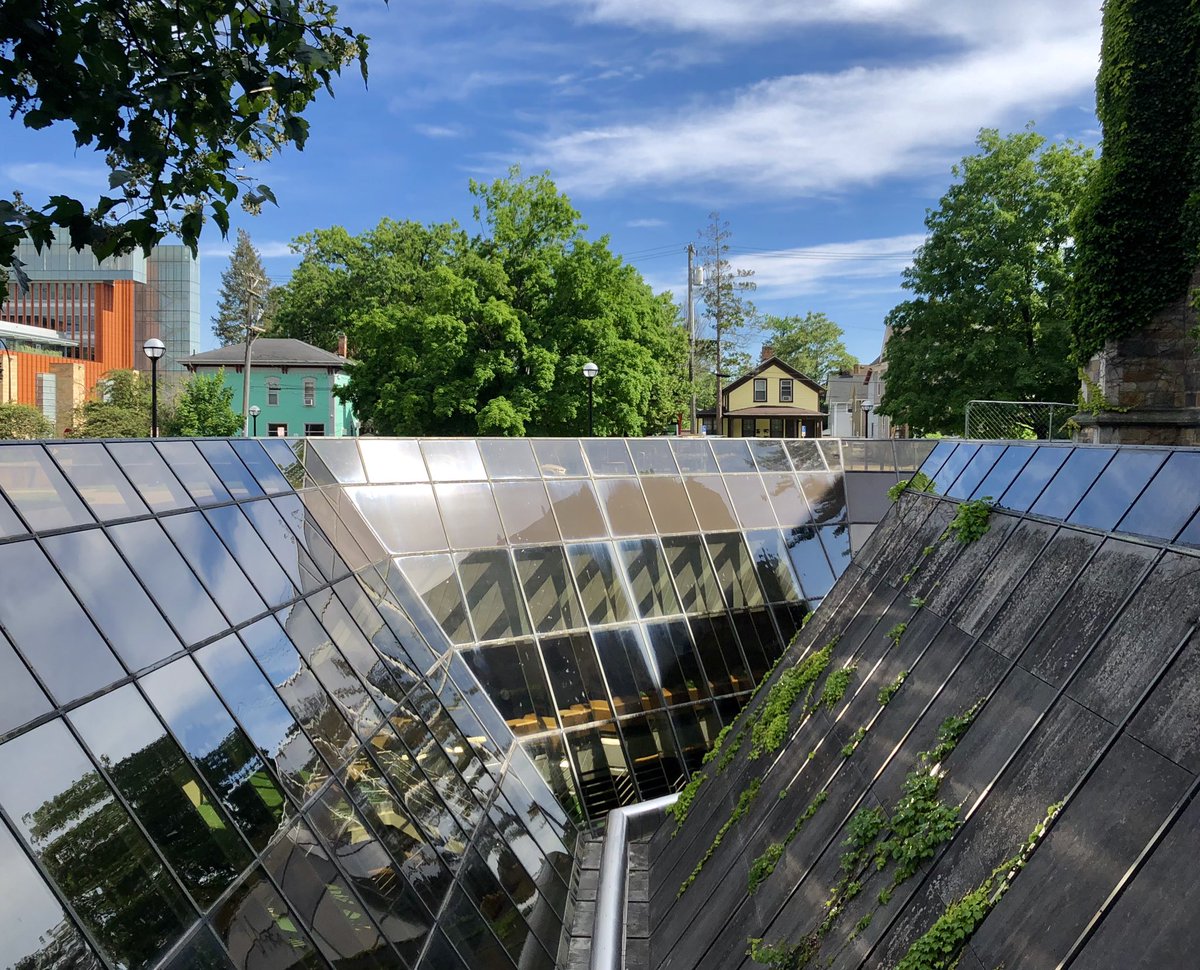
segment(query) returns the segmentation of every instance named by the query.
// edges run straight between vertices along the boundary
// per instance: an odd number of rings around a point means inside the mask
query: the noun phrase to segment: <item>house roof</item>
[[[723,388],[723,393],[727,394],[745,383],[760,375],[763,371],[772,366],[776,366],[793,378],[804,384],[819,394],[825,394],[825,389],[815,381],[789,365],[778,357],[772,355],[759,363],[757,367],[738,378]]]
[[[828,415],[824,412],[783,405],[756,405],[751,407],[733,410],[724,410],[723,417],[774,417],[797,418],[819,418],[827,421]],[[715,408],[699,409],[697,415],[708,417],[715,417]]]
[[[344,367],[347,363],[346,359],[300,340],[288,338],[260,338],[253,341],[251,367],[301,366]],[[229,366],[244,364],[245,344],[239,343],[182,358],[181,363],[190,368],[194,366]]]

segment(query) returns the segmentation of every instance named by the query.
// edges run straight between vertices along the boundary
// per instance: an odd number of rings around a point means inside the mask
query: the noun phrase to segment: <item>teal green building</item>
[[[346,358],[298,340],[262,338],[253,341],[251,361],[250,404],[261,409],[256,420],[258,436],[355,436],[359,431],[350,403],[338,399],[334,389],[347,383]],[[235,344],[184,358],[182,362],[190,372],[201,374],[223,372],[224,381],[234,392],[232,408],[240,413],[242,409],[243,377],[245,350],[244,344]]]

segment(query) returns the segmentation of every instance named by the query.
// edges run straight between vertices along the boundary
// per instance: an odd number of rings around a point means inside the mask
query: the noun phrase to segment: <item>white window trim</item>
[[[754,378],[752,387],[753,399],[755,403],[764,403],[768,401],[768,382],[766,378]],[[759,385],[761,381],[762,387],[762,398],[759,397]]]
[[[780,378],[779,381],[780,386],[779,391],[781,403],[794,403],[794,380],[790,378]],[[784,395],[785,384],[787,388],[787,396]]]

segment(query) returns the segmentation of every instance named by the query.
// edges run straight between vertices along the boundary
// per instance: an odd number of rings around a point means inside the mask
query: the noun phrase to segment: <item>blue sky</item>
[[[274,281],[284,283],[295,261],[287,242],[311,228],[340,224],[357,233],[383,218],[473,223],[467,179],[492,179],[517,162],[528,171],[548,170],[581,212],[593,235],[603,234],[658,288],[683,293],[687,247],[715,209],[732,224],[733,264],[756,271],[758,308],[772,313],[826,312],[845,329],[848,348],[863,361],[878,355],[885,313],[903,297],[900,274],[923,237],[923,218],[950,184],[950,166],[970,150],[981,126],[1014,131],[1032,120],[1048,138],[1098,142],[1093,86],[1100,41],[1099,0],[494,0],[399,0],[388,8],[379,0],[353,0],[342,5],[343,21],[372,36],[370,84],[365,89],[355,67],[308,113],[313,129],[305,152],[285,151],[252,171],[274,189],[281,206],[233,219],[250,232]],[[75,150],[68,130],[29,132],[0,119],[0,190],[21,189],[35,202],[50,190],[88,193],[104,186],[100,159]],[[201,246],[204,349],[214,345],[209,324],[229,246],[209,224]]]

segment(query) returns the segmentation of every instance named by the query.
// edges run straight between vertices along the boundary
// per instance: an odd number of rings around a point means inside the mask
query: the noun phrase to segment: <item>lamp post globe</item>
[[[583,365],[582,372],[588,383],[588,437],[594,436],[593,411],[593,382],[599,371],[598,366],[593,362],[589,361]]]
[[[143,345],[143,352],[150,361],[152,370],[151,400],[152,410],[152,418],[151,437],[158,438],[157,389],[157,370],[158,360],[165,354],[165,344],[159,338],[149,338]]]
[[[252,436],[257,437],[257,419],[262,410],[258,405],[253,405],[247,410],[252,420]]]

